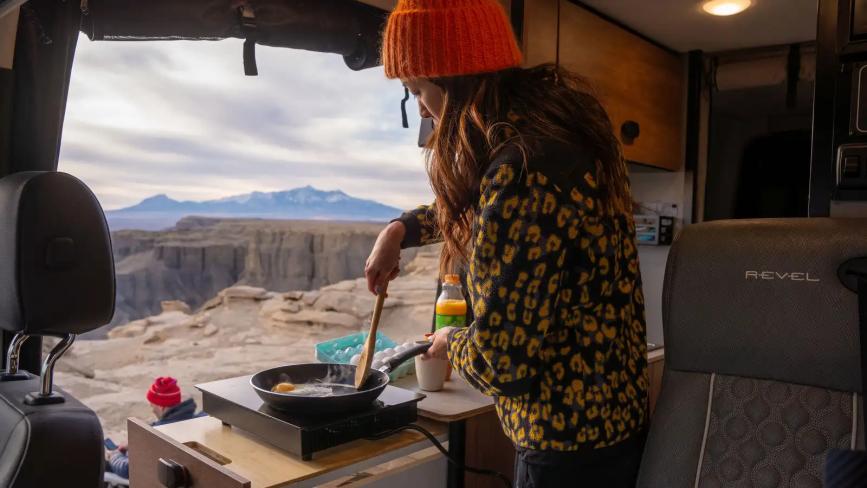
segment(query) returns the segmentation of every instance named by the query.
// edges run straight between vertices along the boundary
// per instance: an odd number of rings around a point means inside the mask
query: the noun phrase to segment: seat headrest
[[[83,333],[109,323],[114,312],[115,290],[114,269],[109,232],[102,209],[92,192],[79,180],[67,174],[55,172],[22,172],[0,178],[0,329],[35,334]]]
[[[859,357],[857,296],[838,280],[838,268],[849,259],[867,256],[867,219],[840,219],[813,218],[721,221],[687,226],[673,246],[668,259],[663,296],[663,314],[667,366],[676,370],[708,372],[775,380],[847,391],[861,391]]]

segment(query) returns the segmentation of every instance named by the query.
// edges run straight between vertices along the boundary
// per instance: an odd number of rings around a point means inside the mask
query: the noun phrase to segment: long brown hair
[[[546,140],[555,140],[580,147],[596,162],[598,183],[602,193],[603,212],[624,213],[631,210],[631,200],[626,168],[619,142],[613,131],[608,115],[583,78],[553,64],[546,64],[530,69],[517,68],[487,74],[441,78],[430,80],[444,90],[443,114],[426,147],[426,164],[437,206],[437,221],[444,243],[440,265],[441,273],[451,272],[468,260],[468,244],[471,238],[474,206],[478,198],[480,180],[493,158],[504,146],[514,144],[523,153],[525,165],[530,155]]]

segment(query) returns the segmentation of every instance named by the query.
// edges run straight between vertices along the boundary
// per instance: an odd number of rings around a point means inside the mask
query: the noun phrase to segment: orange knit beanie
[[[387,23],[383,37],[382,58],[387,78],[405,79],[442,77],[492,72],[519,66],[521,62],[521,54],[505,12],[497,0],[399,0]]]

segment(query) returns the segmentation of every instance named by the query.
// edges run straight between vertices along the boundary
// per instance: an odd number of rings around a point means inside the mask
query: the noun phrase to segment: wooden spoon
[[[356,369],[355,382],[356,389],[361,389],[369,374],[375,350],[376,335],[385,299],[387,295],[386,292],[387,285],[379,289],[373,313],[370,330],[368,335]]]

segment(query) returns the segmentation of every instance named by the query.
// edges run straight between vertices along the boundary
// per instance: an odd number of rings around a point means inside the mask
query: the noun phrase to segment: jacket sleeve
[[[502,164],[484,178],[471,255],[468,289],[473,300],[474,321],[469,327],[455,330],[450,333],[448,355],[453,368],[479,391],[492,396],[519,396],[528,392],[539,372],[546,336],[557,309],[562,271],[566,258],[568,228],[577,228],[577,215],[574,206],[560,204],[563,198],[556,186],[548,184],[546,177],[540,173],[530,173],[519,178],[520,170],[511,164]]]
[[[404,223],[406,230],[406,234],[401,244],[401,248],[417,247],[435,243],[441,242],[441,236],[438,227],[436,216],[436,206],[434,202],[433,204],[420,206],[412,210],[403,213],[400,217],[394,220]]]
[[[109,470],[113,473],[123,478],[129,479],[129,459],[127,455],[121,452],[117,452],[111,456],[109,463]]]

